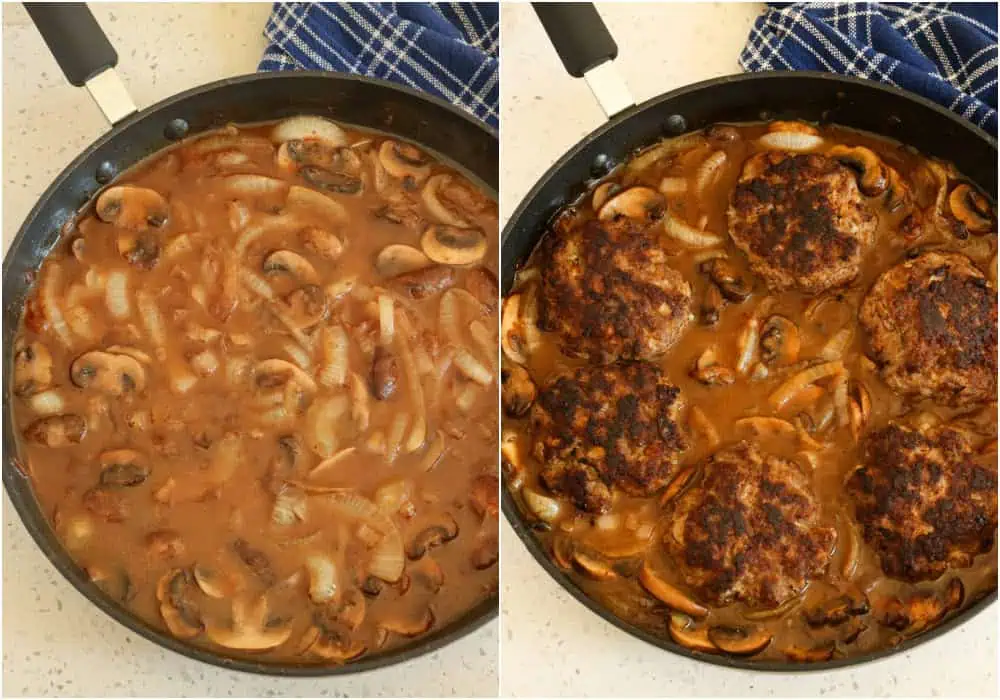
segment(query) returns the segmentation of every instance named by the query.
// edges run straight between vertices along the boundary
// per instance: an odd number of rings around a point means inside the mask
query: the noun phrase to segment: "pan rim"
[[[776,661],[754,661],[744,658],[694,652],[666,638],[656,636],[615,615],[584,592],[575,581],[555,565],[533,533],[531,527],[505,486],[502,495],[502,507],[506,520],[536,562],[560,587],[591,612],[625,633],[663,651],[708,665],[776,674],[806,674],[833,670],[880,661],[909,650],[957,628],[994,605],[1000,595],[998,588],[987,593],[964,609],[923,633],[905,640],[898,645],[859,655],[808,664]],[[605,136],[634,116],[674,99],[703,89],[720,85],[777,80],[817,79],[836,84],[854,85],[889,94],[932,110],[984,141],[996,152],[997,140],[984,130],[934,102],[908,91],[871,80],[837,75],[818,71],[764,71],[766,72],[732,74],[688,84],[655,96],[618,114],[601,124],[569,148],[538,178],[507,219],[501,235],[501,276],[508,270],[513,270],[518,262],[508,249],[514,231],[520,228],[518,224],[554,175],[561,171],[580,149]]]
[[[257,661],[227,655],[187,644],[153,627],[102,593],[92,584],[50,533],[51,527],[38,505],[29,478],[18,469],[8,385],[11,368],[9,361],[3,368],[4,385],[3,452],[2,478],[5,490],[21,522],[40,551],[72,588],[114,621],[158,646],[204,664],[232,671],[274,677],[333,677],[369,672],[423,657],[475,632],[499,616],[499,589],[440,630],[388,651],[338,666],[297,665]],[[91,153],[117,138],[135,124],[154,117],[156,113],[207,92],[246,83],[311,79],[371,84],[441,108],[484,132],[491,139],[498,142],[498,130],[460,108],[438,97],[386,80],[330,71],[275,71],[234,76],[199,85],[165,98],[134,113],[112,126],[84,148],[52,181],[39,197],[25,218],[4,254],[2,273],[5,288],[12,272],[13,252],[22,247],[34,223],[51,198],[60,191]],[[33,518],[32,508],[42,517]]]

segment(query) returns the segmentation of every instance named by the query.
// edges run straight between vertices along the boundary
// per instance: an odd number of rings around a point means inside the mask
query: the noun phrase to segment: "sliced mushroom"
[[[385,618],[380,621],[382,627],[393,633],[408,637],[414,637],[423,634],[432,628],[435,622],[435,617],[431,608],[426,608],[422,613],[416,616],[396,617],[391,616]]]
[[[639,581],[648,592],[672,609],[694,618],[702,618],[708,614],[708,609],[694,601],[675,587],[664,580],[653,570],[648,561],[644,561],[639,573]]]
[[[661,496],[660,502],[661,506],[667,505],[683,491],[696,475],[699,471],[699,466],[695,463],[684,468],[671,480]]]
[[[373,396],[379,400],[387,400],[393,396],[399,383],[400,375],[400,369],[398,360],[395,354],[384,346],[380,345],[375,348],[372,365],[370,384]]]
[[[425,556],[408,567],[408,574],[411,580],[411,583],[415,583],[434,594],[439,592],[445,581],[445,577],[440,565],[429,556]]]
[[[585,551],[578,547],[573,553],[572,558],[572,562],[575,568],[593,579],[602,581],[616,578],[617,574],[609,561],[602,556],[595,552]]]
[[[498,500],[499,480],[495,474],[481,474],[472,480],[469,491],[469,502],[474,512],[481,518],[497,516],[499,508]]]
[[[850,591],[809,609],[803,611],[803,617],[810,627],[838,626],[853,617],[867,614],[870,609],[869,601],[862,591]]]
[[[988,200],[983,195],[968,184],[963,183],[957,186],[948,197],[948,204],[951,214],[964,225],[967,230],[972,233],[983,233],[989,231],[993,226],[992,212]]]
[[[307,166],[299,168],[299,174],[304,180],[317,189],[336,194],[357,195],[363,191],[363,184],[362,179],[349,173],[328,170],[315,166]]]
[[[115,488],[132,487],[144,483],[150,474],[150,470],[147,459],[139,451],[128,449],[121,449],[104,452],[100,456],[99,461],[102,467],[99,479],[100,486]]]
[[[384,277],[393,278],[420,270],[431,265],[431,261],[421,250],[405,244],[391,244],[380,251],[375,260],[375,270]]]
[[[889,598],[875,607],[880,624],[908,634],[915,634],[926,629],[936,623],[951,611],[961,606],[965,593],[961,579],[952,578],[940,594],[933,591],[918,591],[904,601],[896,597]]]
[[[521,490],[521,496],[525,504],[529,511],[542,521],[548,523],[554,522],[559,516],[561,512],[561,506],[559,501],[548,496],[543,495],[534,489],[528,486],[524,486]]]
[[[501,346],[504,353],[511,361],[521,365],[526,363],[529,350],[525,322],[521,315],[522,299],[522,294],[513,294],[504,299],[502,307],[501,336]]]
[[[715,257],[703,262],[700,267],[701,271],[707,275],[718,287],[725,299],[735,303],[743,303],[752,293],[752,286],[737,270],[733,264],[723,257]]]
[[[797,325],[789,319],[783,316],[775,314],[769,317],[761,330],[759,342],[761,360],[768,365],[789,365],[797,362],[801,345],[799,331]]]
[[[886,169],[878,155],[868,148],[860,146],[853,147],[842,145],[837,145],[830,149],[829,156],[857,171],[859,175],[858,182],[859,188],[863,194],[869,197],[874,197],[884,193],[889,185],[889,179]]]
[[[744,627],[715,626],[708,629],[708,640],[721,650],[727,653],[740,656],[750,656],[762,652],[772,641],[773,635],[765,629],[758,627],[748,629]]]
[[[203,565],[194,565],[193,570],[193,578],[199,588],[205,595],[215,599],[228,599],[234,595],[238,587],[236,577],[231,574],[226,574],[214,568],[210,568]]]
[[[487,247],[487,239],[481,230],[473,228],[461,228],[440,224],[428,226],[421,238],[421,246],[423,251],[432,261],[446,265],[465,266],[479,263],[485,255]]]
[[[454,286],[457,279],[454,269],[446,265],[431,265],[420,269],[398,275],[389,281],[389,286],[412,299],[419,300],[426,298],[447,290]]]
[[[495,565],[498,561],[499,556],[498,543],[495,538],[488,538],[473,550],[470,559],[470,564],[477,570],[485,570],[490,568]]]
[[[74,414],[61,414],[37,419],[26,427],[24,431],[25,439],[52,448],[60,448],[79,443],[85,435],[87,430],[87,423],[81,416]]]
[[[295,331],[301,331],[312,328],[325,319],[330,312],[330,300],[325,291],[319,285],[306,284],[290,292],[283,300],[283,310],[279,316],[286,325]],[[296,336],[304,345],[307,341],[302,340],[301,332]]]
[[[614,220],[622,217],[645,221],[651,223],[663,218],[666,208],[666,201],[663,195],[653,188],[641,186],[634,186],[614,195],[601,206],[598,212],[598,218],[603,221]]]
[[[315,393],[317,389],[315,381],[309,375],[296,365],[285,360],[276,358],[259,362],[254,369],[255,384],[260,388],[272,388],[284,385],[289,382],[293,382],[310,394]]]
[[[677,643],[691,650],[709,653],[716,653],[720,651],[708,637],[708,628],[695,626],[690,617],[683,614],[674,613],[670,615],[669,632],[672,639]]]
[[[131,264],[142,269],[151,269],[158,261],[160,254],[160,247],[158,239],[149,232],[134,232],[128,231],[120,234],[117,239],[117,249],[122,258]]]
[[[140,392],[146,387],[146,371],[140,363],[130,356],[97,351],[90,351],[80,356],[72,363],[70,375],[74,384],[79,387],[93,389],[112,396],[120,396],[134,392]]]
[[[221,626],[209,623],[205,627],[205,634],[211,641],[226,648],[247,651],[261,651],[274,648],[286,642],[292,634],[292,625],[279,623],[271,625],[267,617],[267,609],[266,598],[262,597],[254,601],[241,597],[233,601],[232,626]]]
[[[333,122],[317,116],[307,115],[300,115],[283,120],[271,131],[271,140],[277,143],[282,143],[295,140],[301,141],[318,140],[332,147],[346,146],[348,142],[345,134],[341,128]]]
[[[154,190],[142,187],[127,185],[121,185],[108,188],[98,197],[95,210],[98,217],[104,222],[111,223],[120,228],[136,231],[142,231],[151,227],[159,228],[163,226],[169,218],[170,206],[164,197]]]
[[[696,366],[690,371],[690,376],[706,386],[724,386],[733,384],[736,378],[736,374],[733,370],[718,364],[713,364],[705,367]]]
[[[122,494],[117,490],[105,487],[94,487],[83,494],[82,501],[84,507],[90,512],[108,522],[121,522],[127,519],[130,513],[130,509]]]
[[[451,541],[459,535],[459,528],[457,522],[449,515],[445,514],[441,523],[424,528],[412,540],[407,548],[407,556],[412,560],[417,560],[424,556],[428,549],[434,548]]]
[[[836,649],[836,643],[833,641],[828,641],[810,647],[793,645],[783,648],[782,652],[789,660],[797,662],[809,663],[825,661],[832,659]]]
[[[430,175],[430,165],[428,157],[414,146],[407,143],[387,140],[382,143],[378,153],[380,164],[389,175],[403,180],[406,187],[412,188],[422,183]]]
[[[266,256],[263,261],[262,268],[265,273],[272,274],[287,274],[301,284],[318,285],[319,277],[313,265],[301,255],[289,250],[277,250]]]
[[[361,158],[352,148],[337,145],[328,141],[316,138],[294,139],[282,143],[275,156],[275,162],[280,169],[289,173],[294,173],[300,168],[315,167],[330,172],[342,173],[356,176],[362,168]]]
[[[307,633],[309,642],[304,651],[315,655],[329,661],[344,663],[351,661],[361,656],[367,651],[367,647],[360,641],[347,639],[332,629],[313,626]]]
[[[184,556],[186,549],[180,534],[172,530],[157,530],[147,534],[144,540],[147,552],[153,558],[166,561]]]
[[[275,575],[269,559],[262,551],[254,548],[242,538],[236,538],[232,544],[233,550],[240,559],[263,584],[269,587],[275,583],[277,579]]]
[[[451,175],[445,174],[438,174],[429,178],[422,191],[421,195],[424,203],[431,215],[441,223],[452,226],[462,228],[469,227],[469,222],[460,213],[456,204],[447,197],[449,189],[456,186]]]
[[[52,356],[46,346],[36,341],[19,346],[15,353],[14,360],[14,392],[16,396],[25,397],[37,393],[47,388],[52,383]]]
[[[703,295],[699,311],[701,321],[704,325],[713,326],[717,324],[720,318],[722,309],[724,308],[725,302],[720,288],[714,282],[709,282]]]
[[[517,365],[501,370],[502,392],[502,401],[505,412],[510,418],[519,418],[525,416],[533,404],[537,396],[537,387],[525,368]]]
[[[330,261],[337,261],[344,251],[344,243],[338,236],[323,228],[310,226],[303,229],[298,234],[303,246],[309,251]]]

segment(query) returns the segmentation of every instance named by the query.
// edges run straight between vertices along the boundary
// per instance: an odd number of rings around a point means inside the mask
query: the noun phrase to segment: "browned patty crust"
[[[668,255],[654,235],[625,221],[607,222],[589,221],[584,224],[557,228],[546,236],[542,249],[542,278],[539,309],[539,326],[558,335],[561,348],[566,355],[604,363],[620,359],[650,359],[660,355],[670,347],[691,320],[691,286],[669,263]]]
[[[793,155],[769,150],[751,157],[746,163],[731,198],[729,213],[729,232],[734,244],[747,255],[752,270],[763,279],[771,290],[795,289],[815,293],[847,284],[858,275],[862,259],[872,240],[877,221],[858,189],[855,173],[837,161],[822,155],[808,154]]]
[[[557,376],[540,393],[531,413],[535,439],[534,455],[543,464],[539,475],[549,489],[572,500],[578,508],[591,512],[604,512],[611,506],[611,489],[616,486],[626,493],[642,496],[649,495],[667,483],[675,471],[679,454],[687,447],[678,425],[680,405],[679,391],[657,366],[644,362],[628,362],[602,366],[588,366]]]
[[[939,403],[955,406],[982,401],[995,401],[997,397],[997,293],[979,269],[965,255],[949,252],[929,252],[890,268],[878,278],[861,305],[859,319],[868,336],[871,358],[879,368],[882,378],[893,390],[908,396],[932,399]]]
[[[864,538],[877,551],[883,571],[893,577],[913,581],[937,578],[949,568],[970,566],[975,556],[991,549],[997,525],[997,466],[978,463],[968,442],[961,432],[946,427],[922,431],[894,423],[869,435],[865,445],[864,462],[849,478],[847,485]]]
[[[773,608],[799,594],[812,578],[823,575],[828,565],[836,537],[835,529],[820,524],[819,508],[808,477],[794,462],[761,452],[755,443],[741,442],[719,451],[706,462],[700,481],[679,496],[669,508],[670,524],[663,541],[681,576],[703,601],[716,605],[725,605],[739,600],[751,608]]]

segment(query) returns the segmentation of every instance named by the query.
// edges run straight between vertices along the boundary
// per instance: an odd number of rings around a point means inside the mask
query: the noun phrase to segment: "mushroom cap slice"
[[[407,556],[414,560],[422,558],[429,549],[439,546],[456,538],[459,533],[459,526],[451,515],[445,513],[445,519],[420,531],[413,539],[407,549]]]
[[[90,351],[79,356],[71,365],[70,378],[76,386],[83,388],[91,388],[113,396],[118,396],[135,391],[142,391],[146,385],[146,373],[144,367],[135,359],[127,355],[95,351]]]
[[[32,442],[55,448],[68,446],[79,443],[85,435],[87,430],[87,423],[81,416],[74,414],[62,414],[37,419],[26,427],[24,431],[25,438]]]
[[[231,627],[222,626],[211,623],[205,625],[206,636],[212,641],[227,648],[248,651],[262,651],[279,646],[288,640],[292,632],[292,626],[288,624],[272,625],[267,624],[267,606],[265,597],[261,597],[252,603],[245,598],[237,598],[233,603],[233,623]]]
[[[150,470],[148,463],[144,456],[138,451],[129,449],[120,449],[105,452],[101,454],[99,460],[102,468],[99,479],[100,486],[111,487],[132,487],[144,483],[149,476]]]
[[[411,144],[389,140],[385,140],[379,148],[378,157],[379,163],[389,175],[416,184],[423,182],[430,174],[429,158],[417,148]]]
[[[672,639],[679,644],[692,650],[716,654],[719,650],[709,638],[707,628],[694,626],[690,617],[683,614],[674,613],[670,615],[669,632]]]
[[[427,209],[436,220],[447,225],[463,228],[470,225],[469,221],[457,214],[441,200],[441,190],[451,185],[452,177],[447,174],[439,174],[430,177],[421,192],[421,197]]]
[[[271,133],[271,140],[277,143],[282,143],[295,140],[320,140],[333,147],[347,146],[347,138],[343,130],[336,123],[320,117],[309,115],[301,115],[286,119],[275,126]]]
[[[52,380],[52,356],[46,346],[39,342],[31,342],[18,347],[15,353],[14,362],[14,393],[18,396],[28,396],[44,389],[50,385]]]
[[[388,617],[381,620],[380,625],[389,631],[407,637],[415,637],[428,631],[435,624],[435,617],[432,609],[429,607],[424,610],[423,614],[416,617]]]
[[[695,602],[675,587],[663,580],[651,567],[646,560],[641,568],[639,574],[639,580],[645,589],[662,602],[672,609],[694,618],[702,618],[708,614],[707,608]]]
[[[485,255],[487,248],[487,241],[485,235],[479,229],[454,227],[438,223],[427,228],[421,238],[421,246],[426,256],[435,262],[449,265],[460,266],[472,265],[481,261]]]
[[[528,371],[523,367],[515,365],[501,370],[502,394],[502,402],[505,413],[510,417],[517,418],[525,416],[532,406],[537,396],[537,388]]]
[[[773,637],[771,633],[759,627],[748,629],[741,627],[717,626],[709,628],[707,635],[709,641],[721,650],[730,654],[742,656],[748,656],[760,653],[771,643]]]
[[[639,186],[633,186],[610,197],[600,208],[598,212],[598,218],[602,221],[614,220],[621,217],[652,222],[658,220],[664,216],[666,201],[663,195],[656,190],[649,187]]]
[[[991,216],[990,206],[985,197],[968,184],[964,183],[957,186],[949,195],[948,202],[949,209],[953,216],[961,222],[971,233],[982,233],[990,230],[993,224]]]
[[[129,185],[120,185],[108,188],[97,199],[95,210],[98,218],[107,223],[111,223],[120,228],[136,231],[141,231],[153,227],[158,228],[163,226],[169,218],[170,208],[165,198],[153,189]]]
[[[401,244],[391,244],[382,249],[375,258],[375,270],[384,277],[392,278],[406,273],[410,273],[428,267],[432,261],[420,250],[412,246]]]
[[[262,268],[265,273],[273,274],[277,273],[290,275],[300,283],[316,285],[319,281],[319,276],[312,264],[302,256],[290,250],[276,250],[267,255],[263,260]]]

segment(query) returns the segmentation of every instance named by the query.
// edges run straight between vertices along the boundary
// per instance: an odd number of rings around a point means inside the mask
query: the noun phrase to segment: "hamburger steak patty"
[[[920,431],[894,422],[869,436],[865,444],[864,463],[849,478],[847,485],[865,540],[877,551],[883,571],[893,577],[913,581],[937,578],[949,568],[970,566],[975,556],[991,549],[997,524],[997,473],[995,463],[989,466],[975,462],[972,448],[961,432],[945,427]]]
[[[908,396],[933,399],[937,402],[953,406],[982,401],[995,401],[997,397],[997,293],[968,257],[957,253],[929,252],[890,268],[878,278],[861,305],[859,319],[869,338],[872,360],[878,365],[882,378],[893,390]]]
[[[542,465],[540,477],[550,491],[570,498],[579,509],[595,513],[606,512],[611,506],[611,487],[617,487],[630,495],[647,496],[667,483],[675,471],[679,454],[687,447],[678,425],[680,405],[679,391],[658,367],[644,361],[585,367],[559,375],[540,393],[531,413],[535,439],[533,453]]]
[[[774,608],[802,592],[812,577],[822,576],[828,566],[836,536],[834,528],[819,524],[819,507],[808,476],[793,462],[761,452],[757,445],[745,441],[722,449],[707,460],[700,481],[679,496],[669,508],[670,525],[663,541],[681,576],[703,601],[718,605],[726,605],[738,600],[752,608]]]
[[[651,359],[665,352],[691,320],[691,286],[668,262],[668,255],[654,237],[626,221],[600,222],[591,220],[582,225],[557,227],[543,241],[541,268],[544,272],[540,292],[539,327],[558,334],[562,351],[568,356],[604,363],[620,359]]]
[[[745,164],[731,198],[729,213],[729,232],[733,241],[748,257],[751,269],[774,291],[793,289],[816,293],[849,283],[858,275],[863,256],[873,238],[878,219],[869,209],[857,187],[856,173],[829,157],[813,154],[790,155],[786,153],[770,151],[752,156]]]

